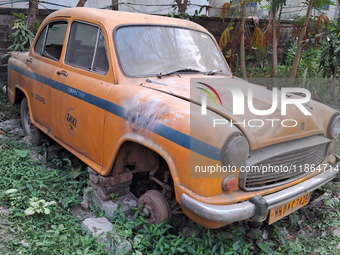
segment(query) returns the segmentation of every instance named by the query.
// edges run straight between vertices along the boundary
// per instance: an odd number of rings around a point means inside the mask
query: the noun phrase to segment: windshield
[[[157,26],[129,26],[119,28],[116,33],[116,43],[121,67],[127,76],[134,76],[141,77],[163,75],[178,71],[188,72],[193,71],[199,72],[229,74],[230,72],[219,50],[214,42],[208,34],[201,32],[177,27]]]

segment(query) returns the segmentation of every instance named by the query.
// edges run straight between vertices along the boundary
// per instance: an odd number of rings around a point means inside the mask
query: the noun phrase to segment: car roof
[[[55,18],[70,17],[73,19],[78,19],[90,22],[99,22],[108,29],[112,30],[116,27],[121,25],[132,24],[155,24],[171,26],[180,26],[203,31],[207,31],[203,27],[193,22],[181,19],[165,17],[156,15],[152,15],[137,13],[108,10],[91,8],[83,7],[77,7],[71,8],[63,9],[56,11],[49,15],[47,19]]]

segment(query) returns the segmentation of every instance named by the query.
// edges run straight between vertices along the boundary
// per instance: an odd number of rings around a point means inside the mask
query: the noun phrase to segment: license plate
[[[269,220],[269,224],[271,224],[281,219],[299,209],[308,204],[310,197],[311,193],[308,193],[296,199],[291,201],[284,204],[271,209],[270,212]]]

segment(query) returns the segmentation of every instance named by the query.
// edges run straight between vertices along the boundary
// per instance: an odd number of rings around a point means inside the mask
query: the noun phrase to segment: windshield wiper
[[[162,78],[163,76],[167,76],[175,73],[184,72],[202,73],[205,73],[199,70],[187,68],[184,69],[179,69],[177,70],[164,73],[159,73],[157,76],[157,78]]]
[[[157,78],[162,78],[163,76],[167,76],[176,73],[184,72],[201,73],[205,75],[214,75],[216,73],[222,72],[222,70],[215,70],[203,71],[195,69],[187,68],[183,68],[185,69],[180,69],[173,71],[172,71],[165,73],[159,73],[157,76]]]
[[[223,71],[221,70],[217,70],[219,69],[215,70],[210,70],[205,72],[206,75],[214,75],[216,73],[220,73]]]

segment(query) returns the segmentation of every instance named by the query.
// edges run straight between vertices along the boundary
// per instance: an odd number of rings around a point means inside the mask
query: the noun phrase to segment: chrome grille
[[[315,137],[307,138],[272,146],[255,152],[250,159],[246,162],[248,171],[240,172],[240,188],[247,191],[254,191],[278,186],[290,182],[310,173],[305,169],[304,165],[313,166],[317,166],[324,162],[327,156],[330,140],[324,137],[318,136]]]

